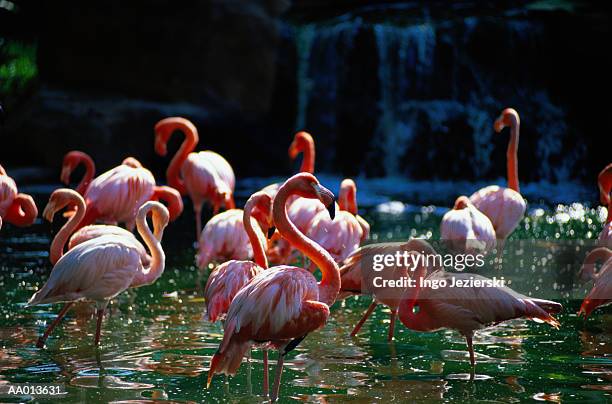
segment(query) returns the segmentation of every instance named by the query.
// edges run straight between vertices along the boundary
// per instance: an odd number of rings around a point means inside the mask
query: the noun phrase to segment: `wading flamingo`
[[[327,250],[338,263],[342,262],[354,251],[358,248],[362,241],[366,239],[369,233],[369,225],[362,217],[360,221],[357,216],[356,191],[356,186],[352,179],[344,179],[341,184],[338,201],[339,209],[336,214],[335,218],[331,220],[327,212],[323,211],[318,212],[311,220],[306,231],[307,236]]]
[[[607,217],[602,230],[598,238],[598,243],[600,246],[612,248],[612,200],[611,196],[612,186],[612,163],[603,168],[598,177],[598,184],[600,192],[600,197],[601,203],[607,207]]]
[[[140,254],[142,263],[145,267],[150,265],[151,258],[142,244],[138,242],[133,233],[126,230],[120,227],[111,225],[92,225],[86,226],[74,232],[80,222],[85,215],[86,206],[83,198],[79,193],[74,190],[68,189],[58,189],[52,193],[46,206],[43,212],[43,216],[47,221],[52,222],[56,213],[69,206],[75,209],[74,213],[56,235],[51,244],[50,251],[50,260],[52,264],[56,264],[63,254],[64,249],[67,241],[69,250],[82,243],[91,239],[106,235],[112,235],[120,237],[125,237],[134,242]],[[159,210],[152,210],[153,220],[153,227],[156,232],[163,228],[162,224],[163,218]],[[161,234],[154,234],[158,240],[161,239]]]
[[[154,236],[146,222],[148,211],[157,210],[162,220],[158,223],[161,227],[155,231],[161,236],[169,218],[168,209],[158,202],[150,201],[140,207],[136,220],[137,229],[151,253],[151,263],[147,268],[142,265],[140,251],[129,238],[112,235],[98,237],[79,244],[65,254],[55,265],[48,280],[43,287],[32,296],[26,306],[62,302],[66,302],[57,317],[38,340],[37,347],[43,347],[48,336],[59,323],[75,301],[86,300],[95,302],[97,310],[97,324],[94,345],[99,346],[101,324],[108,301],[127,289],[150,284],[156,281],[164,271],[165,263],[165,256],[159,240]]]
[[[411,239],[407,242],[379,243],[362,246],[347,258],[340,269],[341,285],[339,300],[352,295],[368,294],[373,296],[372,302],[360,320],[354,328],[350,335],[355,336],[378,305],[381,304],[389,307],[391,311],[388,335],[388,341],[393,340],[397,311],[404,293],[404,288],[380,286],[375,282],[374,277],[380,277],[386,281],[399,280],[412,277],[412,272],[410,266],[400,265],[395,264],[382,271],[374,271],[372,264],[375,256],[380,256],[384,254],[394,254],[398,251],[412,253],[416,252],[425,255],[434,256],[438,254],[427,241],[420,239]],[[440,268],[433,261],[428,271],[432,272]]]
[[[346,179],[342,180],[340,187],[338,199],[339,209],[342,210],[347,211],[354,215],[363,230],[361,242],[362,243],[369,237],[370,231],[370,225],[365,219],[358,214],[357,196],[357,188],[355,182],[351,179]]]
[[[151,172],[140,164],[136,159],[128,157],[122,164],[100,175],[89,183],[84,195],[87,207],[85,216],[79,224],[80,227],[91,224],[98,220],[107,223],[125,223],[128,229],[132,231],[137,211],[145,202],[154,199],[160,199],[167,202],[170,216],[170,220],[174,220],[182,213],[183,205],[179,192],[169,187],[159,187],[155,185],[155,180]]]
[[[4,221],[20,227],[29,226],[33,224],[38,214],[37,208],[33,198],[29,195],[17,192],[17,187],[15,182],[12,178],[8,176],[4,169],[0,164],[0,216]]]
[[[222,203],[227,210],[235,207],[233,196],[235,184],[235,176],[231,165],[220,155],[212,151],[193,152],[199,140],[197,129],[189,120],[178,117],[170,117],[159,121],[155,126],[155,150],[158,155],[163,156],[167,155],[167,144],[174,131],[180,131],[186,136],[180,147],[170,163],[166,172],[168,184],[179,191],[183,195],[188,194],[192,200],[196,221],[196,236],[198,239],[202,231],[201,220],[201,211],[204,203],[208,201],[213,207],[213,213],[217,214]]]
[[[293,195],[320,200],[324,205],[330,207],[330,217],[334,214],[333,194],[322,186],[311,173],[299,173],[287,180],[279,189],[273,205],[273,214],[276,227],[282,236],[312,260],[322,272],[322,280],[318,284],[315,277],[305,269],[289,266],[276,266],[258,274],[243,288],[238,292],[230,305],[224,326],[224,335],[222,343],[212,359],[208,376],[208,386],[216,373],[234,375],[252,344],[267,342],[279,350],[275,381],[271,398],[274,402],[278,396],[283,365],[285,355],[294,348],[310,333],[324,326],[330,313],[329,308],[334,302],[340,287],[340,278],[337,265],[330,255],[321,247],[301,233],[291,222],[286,211],[286,204],[289,197]]]
[[[561,304],[551,301],[527,297],[506,287],[495,286],[457,286],[457,282],[463,282],[467,285],[470,280],[481,281],[483,285],[494,280],[479,275],[468,273],[449,273],[442,270],[435,271],[426,277],[426,267],[418,266],[414,275],[416,282],[415,286],[406,288],[405,294],[398,311],[400,321],[408,328],[415,331],[430,332],[445,328],[456,330],[466,338],[471,365],[475,366],[474,351],[472,342],[474,331],[509,320],[519,318],[539,319],[556,328],[561,324],[551,315],[562,310]],[[443,281],[447,282],[445,287],[439,286]],[[439,287],[433,287],[436,281]],[[423,281],[433,282],[427,284]]]
[[[245,214],[242,209],[230,209],[214,216],[206,223],[198,242],[198,252],[196,258],[197,265],[201,269],[207,268],[211,262],[223,262],[229,260],[248,260],[252,258],[254,253],[244,221]],[[249,214],[250,224],[262,244],[267,246],[267,241],[265,235],[271,227],[271,218],[272,200],[268,194],[268,198],[257,198],[257,203],[253,208],[253,214]]]
[[[589,316],[594,309],[609,304],[612,300],[612,250],[605,247],[600,247],[591,251],[586,257],[580,272],[580,278],[584,280],[593,280],[594,284],[591,290],[584,299],[580,309],[579,314],[583,314],[585,318]],[[598,261],[603,263],[598,272],[595,271],[595,265]]]
[[[506,238],[512,233],[524,216],[526,208],[526,203],[520,193],[519,187],[517,149],[518,151],[520,121],[518,113],[513,108],[506,108],[496,120],[494,126],[496,132],[500,132],[506,127],[510,127],[511,134],[507,150],[507,173],[508,189],[494,185],[482,188],[470,196],[471,203],[489,218],[496,232],[498,255],[501,256]]]
[[[268,262],[265,253],[265,246],[262,242],[261,231],[257,232],[254,227],[251,218],[251,213],[256,206],[267,205],[270,219],[272,199],[267,193],[260,191],[251,196],[246,202],[243,213],[243,224],[253,250],[253,261],[237,260],[231,260],[223,263],[215,268],[210,274],[204,290],[204,297],[206,304],[206,319],[211,323],[224,318],[235,295],[241,289],[256,275],[268,267]],[[267,349],[264,348],[263,357],[264,372],[263,385],[263,396],[268,397],[268,360]]]
[[[489,218],[475,207],[466,196],[459,196],[455,202],[453,209],[449,210],[443,217],[440,226],[441,239],[451,251],[458,253],[477,254],[486,254],[494,248],[496,244],[496,235],[495,230]]]

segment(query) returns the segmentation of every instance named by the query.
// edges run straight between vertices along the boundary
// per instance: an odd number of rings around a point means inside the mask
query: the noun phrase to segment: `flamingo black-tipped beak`
[[[335,205],[336,207],[335,199],[333,199],[331,204],[327,206],[327,209],[331,220],[333,221],[335,217]]]
[[[272,226],[268,228],[267,233],[267,238],[270,239],[272,238],[276,230],[276,227],[274,226]]]

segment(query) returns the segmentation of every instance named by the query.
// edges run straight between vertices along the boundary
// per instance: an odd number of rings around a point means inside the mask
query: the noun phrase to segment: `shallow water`
[[[166,273],[154,284],[119,296],[110,306],[110,314],[105,318],[100,350],[93,349],[94,309],[90,304],[79,304],[49,339],[45,349],[35,349],[35,341],[59,309],[59,305],[24,308],[25,301],[46,280],[51,267],[47,260],[48,245],[59,224],[38,223],[30,229],[17,229],[6,226],[0,233],[0,330],[0,382],[54,382],[66,384],[67,402],[140,402],[164,400],[176,402],[228,401],[249,403],[260,400],[262,370],[261,351],[254,351],[250,365],[244,362],[237,375],[226,383],[223,376],[216,376],[210,389],[204,388],[209,361],[221,341],[222,327],[201,321],[203,302],[195,288],[197,275],[194,263],[192,216],[188,205],[182,219],[168,228],[163,242],[167,257]],[[355,339],[348,335],[370,302],[370,297],[350,298],[335,305],[329,322],[325,328],[308,336],[287,358],[281,390],[282,402],[360,402],[465,400],[513,402],[532,399],[556,402],[609,401],[612,388],[612,325],[608,309],[599,309],[586,321],[576,316],[584,289],[558,293],[566,310],[559,316],[560,330],[530,321],[515,320],[478,332],[475,339],[477,358],[476,373],[471,381],[465,341],[455,332],[418,333],[407,330],[398,322],[395,342],[387,344],[388,310],[380,306]],[[600,230],[603,212],[578,205],[531,209],[513,239],[576,239],[596,236]],[[368,209],[365,215],[371,224],[375,241],[402,240],[410,236],[437,237],[442,208],[386,204]],[[544,266],[524,267],[519,258],[507,253],[505,265],[515,264],[524,272],[517,281],[529,282]],[[31,397],[23,396],[13,401],[29,401]]]

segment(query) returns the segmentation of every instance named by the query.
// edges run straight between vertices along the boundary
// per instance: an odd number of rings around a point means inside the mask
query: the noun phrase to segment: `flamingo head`
[[[169,222],[170,216],[168,209],[162,203],[155,201],[148,201],[139,208],[137,215],[137,226],[140,226],[140,223],[145,223],[147,215],[151,212],[152,219],[155,236],[159,241],[163,236],[163,231]]]
[[[82,199],[82,197],[75,190],[65,188],[56,190],[52,193],[42,215],[48,222],[53,222],[53,218],[56,213],[64,208],[70,204],[73,204],[75,200]]]
[[[494,124],[494,128],[496,132],[500,132],[506,127],[511,127],[513,124],[518,125],[520,122],[519,116],[516,110],[512,108],[507,108],[502,111],[499,117],[495,120]]]
[[[333,220],[335,216],[335,201],[334,194],[329,190],[320,184],[316,177],[309,173],[298,173],[285,182],[284,187],[290,186],[292,190],[292,194],[311,199],[318,199],[328,210],[330,218]]]
[[[598,175],[598,184],[600,192],[600,200],[603,205],[609,206],[611,202],[611,198],[610,194],[612,190],[612,163],[606,166]]]
[[[456,200],[453,209],[455,210],[459,210],[464,209],[468,207],[470,203],[469,199],[465,196],[459,196]]]
[[[122,165],[125,165],[134,168],[141,168],[143,167],[139,160],[131,156],[126,158],[122,161]]]
[[[293,161],[298,155],[298,154],[302,152],[313,145],[314,141],[312,137],[309,133],[303,131],[299,131],[301,132],[296,133],[288,151],[289,156]]]
[[[64,156],[60,178],[61,182],[67,185],[70,183],[70,177],[72,173],[80,163],[86,160],[92,160],[90,156],[80,151],[70,151]]]

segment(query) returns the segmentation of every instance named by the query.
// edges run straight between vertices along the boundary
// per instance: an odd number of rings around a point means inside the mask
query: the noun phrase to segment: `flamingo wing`
[[[48,280],[42,288],[32,296],[27,305],[31,305],[85,299],[97,301],[102,301],[110,299],[128,288],[137,272],[142,269],[140,257],[133,244],[122,239],[112,236],[104,236],[81,243],[63,256],[56,264]]]
[[[137,240],[133,233],[121,227],[110,225],[89,225],[80,229],[72,235],[69,241],[68,248],[69,250],[82,243],[89,240],[106,235],[113,235],[119,237],[124,237],[133,243],[140,256],[144,268],[150,266],[151,258],[144,246]]]

